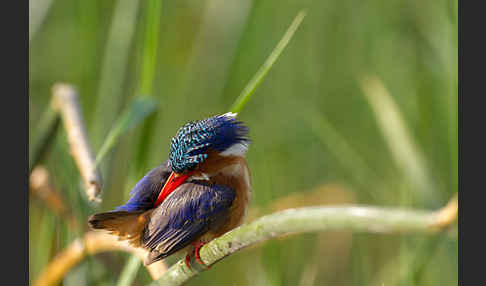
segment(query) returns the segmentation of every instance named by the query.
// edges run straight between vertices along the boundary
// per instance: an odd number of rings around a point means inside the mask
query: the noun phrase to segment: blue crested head
[[[246,150],[249,144],[248,133],[248,128],[241,122],[236,120],[236,114],[232,113],[227,113],[222,115],[216,116],[201,120],[189,122],[179,129],[175,137],[172,137],[169,155],[169,161],[174,172],[178,173],[182,173],[193,170],[196,166],[207,158],[209,150],[214,150],[223,155],[228,155],[235,154],[242,155]]]

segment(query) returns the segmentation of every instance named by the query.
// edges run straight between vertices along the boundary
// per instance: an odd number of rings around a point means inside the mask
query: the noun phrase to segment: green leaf
[[[264,63],[243,90],[240,94],[231,108],[230,111],[234,113],[239,113],[245,106],[258,86],[259,86],[275,62],[276,62],[280,55],[286,47],[304,18],[306,14],[304,10],[301,10],[294,19],[293,21],[282,38],[274,49]]]
[[[130,105],[129,107],[115,123],[104,142],[97,155],[95,163],[97,167],[101,161],[109,150],[114,146],[120,136],[124,133],[130,130],[138,125],[147,117],[156,110],[157,105],[157,101],[150,97],[136,97]]]
[[[139,268],[140,268],[141,264],[141,259],[134,255],[131,255],[120,275],[120,277],[118,281],[117,286],[127,286],[132,285],[132,283],[135,278]]]

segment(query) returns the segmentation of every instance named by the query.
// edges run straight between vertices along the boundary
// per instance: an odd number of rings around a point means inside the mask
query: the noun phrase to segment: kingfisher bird
[[[127,240],[133,247],[141,247],[149,251],[143,263],[148,265],[178,252],[186,250],[186,265],[190,268],[190,257],[194,254],[197,262],[204,265],[199,256],[200,247],[243,223],[251,198],[250,172],[244,157],[249,145],[248,127],[236,119],[237,113],[227,113],[197,121],[192,121],[181,127],[171,141],[168,159],[159,166],[148,172],[131,190],[129,201],[112,211],[92,215],[89,219],[90,228],[106,230],[123,240]]]

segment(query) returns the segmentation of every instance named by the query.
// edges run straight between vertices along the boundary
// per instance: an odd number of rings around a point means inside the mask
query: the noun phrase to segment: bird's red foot
[[[185,263],[188,268],[191,269],[190,262],[190,253],[188,253],[185,258]]]
[[[192,252],[187,253],[186,257],[185,258],[185,262],[186,266],[190,269],[192,269],[191,264],[191,259],[192,253],[194,253],[196,262],[201,265],[205,266],[208,269],[212,267],[210,266],[206,266],[206,264],[201,260],[199,250],[200,252],[200,248],[206,244],[204,242],[196,241],[198,242],[193,242],[192,244],[194,248]]]
[[[191,257],[192,253],[194,253],[196,262],[201,265],[205,266],[207,269],[211,268],[210,266],[206,266],[206,264],[201,260],[199,252],[201,247],[206,244],[204,243],[199,241],[197,242],[193,242],[192,244],[194,248],[193,252],[188,253],[185,258],[185,262],[186,266],[190,269],[192,269],[191,264]]]
[[[201,247],[205,245],[205,243],[199,241],[197,242],[193,242],[192,245],[193,245],[195,249],[194,248],[195,257],[196,261],[200,264],[206,266],[204,262],[201,260],[199,252]],[[210,267],[211,266],[207,267],[210,268]]]

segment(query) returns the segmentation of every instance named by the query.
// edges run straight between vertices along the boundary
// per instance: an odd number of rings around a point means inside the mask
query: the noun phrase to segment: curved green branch
[[[292,209],[274,213],[260,218],[250,223],[237,228],[212,241],[200,249],[201,259],[206,265],[210,266],[227,256],[251,245],[276,237],[291,234],[334,230],[379,233],[433,233],[452,223],[457,216],[457,196],[455,196],[447,206],[437,211],[422,211],[402,209],[370,207],[362,206],[309,207],[304,208]],[[189,269],[182,259],[166,271],[159,280],[155,281],[152,285],[160,285],[169,286],[182,284],[204,270]]]

